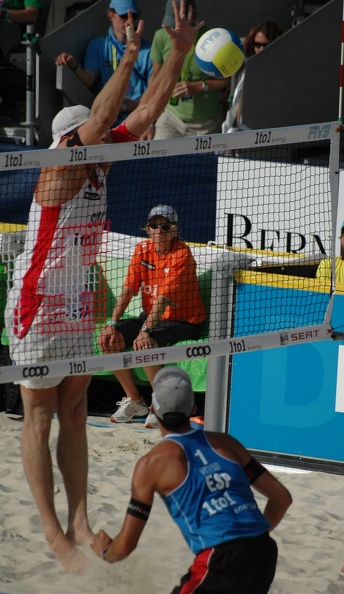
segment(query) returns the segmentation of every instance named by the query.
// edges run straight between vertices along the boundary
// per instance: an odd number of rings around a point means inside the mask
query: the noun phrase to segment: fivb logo
[[[205,51],[209,44],[215,39],[220,36],[220,32],[216,30],[214,30],[210,35],[206,37],[200,46],[201,51]]]
[[[314,125],[310,126],[308,135],[308,139],[311,140],[316,140],[325,139],[329,137],[331,129],[331,127],[328,123],[323,125]]]

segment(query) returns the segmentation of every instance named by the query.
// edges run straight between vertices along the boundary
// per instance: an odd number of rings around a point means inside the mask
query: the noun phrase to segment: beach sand
[[[20,438],[22,421],[0,412],[0,439],[1,449],[0,482],[1,527],[0,538],[0,591],[12,594],[78,594],[82,593],[125,594],[169,594],[187,569],[193,558],[178,530],[171,520],[161,500],[156,496],[150,517],[137,549],[126,561],[111,565],[100,560],[91,551],[84,549],[90,561],[88,569],[80,576],[72,576],[66,573],[50,551],[44,539],[39,517],[23,472],[20,455]],[[268,467],[291,491],[294,501],[285,518],[273,533],[279,547],[279,558],[277,572],[270,594],[291,594],[344,593],[344,575],[339,574],[344,561],[344,476],[320,472],[295,470],[278,467]],[[129,498],[131,474],[137,458],[155,445],[161,439],[158,430],[146,430],[142,424],[114,425],[106,419],[92,417],[87,427],[89,444],[89,476],[88,499],[89,518],[93,530],[105,529],[111,536],[115,535],[121,524]],[[66,526],[66,502],[63,484],[54,458],[55,495],[57,509],[62,526]],[[58,423],[54,418],[51,436],[51,446],[54,455]],[[257,497],[259,504],[263,506],[263,498]]]

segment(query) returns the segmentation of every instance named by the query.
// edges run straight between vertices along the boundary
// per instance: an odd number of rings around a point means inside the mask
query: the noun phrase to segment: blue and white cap
[[[173,208],[172,206],[166,205],[159,205],[151,209],[148,216],[148,220],[149,222],[152,218],[160,216],[165,218],[169,223],[173,224],[177,224],[178,222],[178,217],[177,213]]]

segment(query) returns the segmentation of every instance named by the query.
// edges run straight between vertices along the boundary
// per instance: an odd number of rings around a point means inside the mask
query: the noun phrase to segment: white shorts
[[[7,335],[9,342],[9,346],[10,356],[14,365],[25,365],[31,368],[23,370],[23,380],[14,382],[22,385],[27,388],[36,389],[42,389],[56,386],[63,380],[63,376],[57,377],[45,377],[49,361],[71,359],[95,355],[94,346],[94,331],[90,329],[77,331],[61,331],[44,334],[37,330],[37,326],[33,323],[29,331],[23,338],[19,339],[13,332],[13,300],[8,299],[5,315],[5,322]],[[11,297],[14,297],[13,292]]]

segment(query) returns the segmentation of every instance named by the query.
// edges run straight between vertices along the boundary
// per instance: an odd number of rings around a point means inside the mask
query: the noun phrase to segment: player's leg
[[[54,505],[54,486],[51,455],[49,445],[49,438],[52,418],[57,406],[57,387],[37,389],[21,386],[21,391],[24,409],[24,418],[21,445],[21,451],[24,470],[31,491],[37,505],[46,539],[50,548],[67,571],[74,574],[80,574],[88,566],[88,559],[84,554],[76,550],[75,546],[64,533],[57,517]]]
[[[93,534],[89,526],[87,516],[87,487],[88,465],[88,454],[86,430],[87,410],[87,389],[91,376],[74,376],[64,378],[58,387],[57,410],[59,422],[59,432],[57,446],[57,460],[64,482],[68,503],[68,523],[66,535],[72,543],[79,544],[88,543],[93,539]]]
[[[32,493],[39,510],[46,538],[49,544],[53,542],[57,533],[62,532],[54,507],[54,493],[52,463],[49,445],[49,439],[52,417],[56,409],[57,393],[57,387],[42,389],[33,389],[21,386],[21,391],[24,413],[23,427],[21,441],[21,452],[24,471]]]

